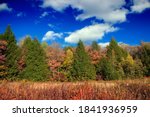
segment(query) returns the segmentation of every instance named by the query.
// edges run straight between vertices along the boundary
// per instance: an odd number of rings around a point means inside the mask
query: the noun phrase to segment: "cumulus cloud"
[[[110,32],[113,32],[119,29],[115,27],[113,27],[113,25],[118,23],[125,22],[127,19],[127,14],[136,12],[140,13],[147,8],[150,8],[150,4],[149,0],[132,0],[133,4],[132,6],[128,6],[130,7],[132,12],[131,12],[125,7],[127,4],[126,0],[43,0],[43,4],[40,6],[43,8],[51,7],[52,8],[59,12],[60,12],[64,11],[67,7],[71,7],[76,10],[81,11],[78,15],[75,16],[76,20],[78,20],[82,21],[93,17],[101,21],[102,19],[104,23],[102,24],[93,24],[89,26],[87,26],[83,28],[70,33],[65,39],[65,42],[72,43],[76,43],[80,40],[85,41],[90,41],[102,39],[104,35]]]
[[[48,31],[44,36],[42,39],[42,41],[55,40],[57,38],[61,38],[62,37],[62,33],[56,33],[53,31]]]
[[[48,12],[43,12],[40,17],[41,18],[48,16]]]
[[[126,21],[126,15],[128,12],[128,10],[122,8],[123,5],[125,5],[125,1],[123,0],[104,0],[98,1],[100,0],[94,0],[90,1],[90,0],[88,2],[85,0],[81,0],[83,1],[78,2],[78,4],[73,7],[75,7],[79,9],[83,10],[83,13],[77,16],[76,19],[80,20],[84,20],[92,17],[96,17],[96,18],[101,20],[101,19],[105,21],[106,22],[114,23],[118,22],[122,22]]]
[[[133,4],[134,4],[131,8],[133,13],[134,12],[141,13],[143,11],[148,8],[150,8],[150,1],[148,0],[133,0]]]
[[[103,43],[98,43],[98,45],[99,45],[103,48],[109,46],[110,42],[105,42]],[[128,46],[128,44],[122,42],[118,42],[118,45],[121,46]]]
[[[62,11],[69,6],[73,7],[71,8],[77,8],[75,9],[81,10],[84,12],[76,17],[77,20],[84,20],[92,17],[96,17],[97,19],[101,19],[105,21],[106,22],[110,22],[114,23],[117,22],[121,22],[126,21],[126,15],[128,12],[128,10],[122,8],[123,5],[125,5],[125,1],[123,0],[91,0],[54,0],[44,0],[42,7],[44,8],[48,7],[52,7],[54,9],[58,11]]]
[[[70,4],[72,0],[44,0],[43,5],[40,7],[46,8],[47,7],[51,7],[56,10],[58,11],[62,11],[63,10]]]
[[[65,38],[65,42],[72,43],[76,43],[80,40],[82,40],[84,42],[97,40],[102,39],[102,38],[106,33],[113,32],[119,29],[117,28],[116,28],[108,24],[93,24],[95,25],[87,26],[81,29],[71,33],[68,37]]]
[[[106,43],[98,43],[98,45],[99,45],[103,48],[108,46],[109,44],[109,42],[104,42]]]
[[[11,11],[12,9],[11,7],[10,9],[6,3],[2,3],[1,5],[0,3],[0,11]]]
[[[75,9],[81,10],[83,12],[75,17],[77,18],[75,19],[80,20],[84,20],[89,18],[94,17],[100,20],[104,20],[104,22],[115,23],[121,22],[125,22],[126,20],[126,15],[130,13],[127,8],[126,10],[124,7],[126,5],[126,1],[124,0],[54,0],[43,0],[43,2],[42,7],[45,8],[50,7],[56,10],[56,11],[60,11],[60,12],[67,8],[69,6],[70,6]],[[141,12],[147,8],[150,8],[150,1],[148,0],[133,0],[133,6],[131,6],[132,13],[135,12],[141,13]]]

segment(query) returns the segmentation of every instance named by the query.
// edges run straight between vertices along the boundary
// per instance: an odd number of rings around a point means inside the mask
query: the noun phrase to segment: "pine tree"
[[[25,40],[24,45],[23,45],[25,49],[24,48],[25,54],[25,67],[22,72],[21,75],[24,79],[26,79],[34,81],[46,81],[48,77],[48,68],[46,62],[45,54],[43,49],[38,41],[39,40],[31,40],[30,36],[29,38],[28,36]]]
[[[107,57],[111,59],[113,62],[114,58],[117,62],[119,62],[126,58],[127,56],[127,52],[124,50],[119,46],[118,45],[117,41],[114,39],[112,39],[107,49]]]
[[[74,60],[71,72],[72,76],[74,80],[82,80],[95,79],[96,75],[94,67],[91,63],[90,59],[87,53],[86,52],[82,41],[80,40],[76,49],[76,51],[74,55]]]
[[[150,76],[150,43],[144,43],[144,41],[141,45],[142,49],[141,51],[140,58],[142,62],[146,69],[145,74],[145,75]]]
[[[124,72],[122,67],[121,62],[126,59],[128,55],[127,51],[126,51],[118,45],[117,41],[113,38],[112,39],[110,42],[109,46],[107,48],[107,54],[106,55],[107,57],[110,61],[114,68],[118,73],[119,74],[118,78],[115,79],[123,79],[124,77]]]
[[[100,51],[100,47],[96,41],[93,41],[91,46],[92,48],[92,50]]]
[[[118,73],[115,68],[112,64],[110,60],[104,57],[104,58],[101,59],[97,66],[97,75],[99,75],[103,78],[101,79],[108,80],[113,80],[120,79],[119,71]]]
[[[18,75],[18,71],[17,64],[19,52],[16,40],[14,35],[11,29],[10,25],[8,25],[4,34],[4,38],[7,42],[6,57],[6,66],[8,67],[7,71],[8,73],[7,77],[10,79],[11,79],[17,76]]]
[[[123,69],[121,65],[121,61],[125,59],[126,59],[127,55],[127,52],[121,48],[118,44],[115,39],[112,39],[108,47],[107,46],[107,50],[106,57],[108,58],[104,59],[100,60],[100,62],[97,67],[97,71],[99,75],[100,74],[101,76],[101,73],[103,77],[108,80],[121,79],[124,77],[124,73]],[[107,59],[108,62],[106,62],[106,59]]]

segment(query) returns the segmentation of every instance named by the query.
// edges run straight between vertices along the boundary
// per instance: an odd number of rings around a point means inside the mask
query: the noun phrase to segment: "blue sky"
[[[0,33],[4,32],[7,25],[10,24],[18,42],[26,36],[29,35],[33,38],[36,37],[40,42],[47,41],[49,44],[54,41],[60,44],[62,47],[70,45],[74,45],[80,40],[81,40],[88,44],[93,41],[97,41],[100,45],[104,46],[107,45],[111,38],[115,37],[118,42],[120,42],[132,45],[139,45],[141,41],[150,42],[150,0],[0,0]]]

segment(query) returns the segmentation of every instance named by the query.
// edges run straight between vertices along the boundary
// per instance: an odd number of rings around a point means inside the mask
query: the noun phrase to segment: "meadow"
[[[126,80],[106,81],[90,81],[70,82],[36,82],[22,81],[12,82],[4,80],[0,80],[0,99],[3,100],[149,100],[150,98],[150,78],[142,78],[144,79]]]

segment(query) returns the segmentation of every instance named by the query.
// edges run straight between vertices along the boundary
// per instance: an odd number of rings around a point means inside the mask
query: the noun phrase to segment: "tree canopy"
[[[95,79],[96,73],[93,65],[91,64],[90,59],[86,51],[85,50],[83,42],[80,40],[77,46],[76,51],[74,55],[74,60],[72,68],[72,72],[71,72],[73,79],[82,80]]]
[[[31,40],[31,38],[29,37],[27,38],[26,38],[23,46],[26,50],[25,51],[25,68],[23,69],[21,74],[24,79],[27,79],[35,81],[43,81],[47,80],[48,76],[48,67],[45,60],[45,54],[43,49],[38,41],[38,40],[34,39],[36,40]]]

